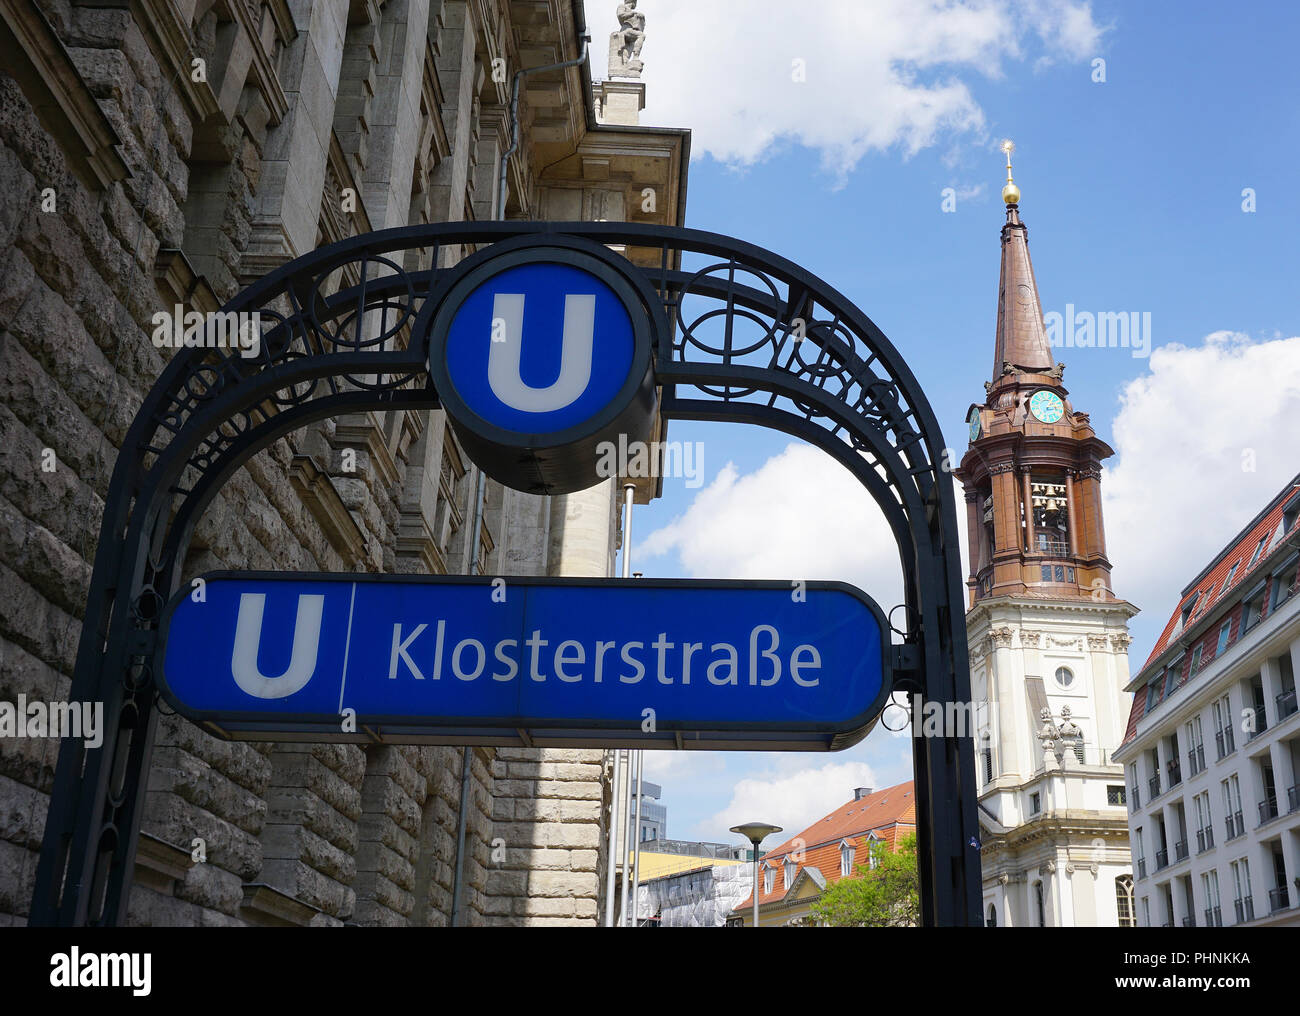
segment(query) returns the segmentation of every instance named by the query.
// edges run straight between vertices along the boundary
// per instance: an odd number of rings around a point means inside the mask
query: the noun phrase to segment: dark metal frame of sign
[[[215,735],[228,739],[368,743],[375,742],[559,747],[672,748],[688,750],[840,750],[860,741],[874,726],[892,691],[893,659],[901,648],[889,644],[889,624],[879,605],[855,586],[839,581],[805,581],[804,592],[835,591],[849,595],[874,616],[881,635],[881,693],[854,716],[839,724],[784,721],[779,734],[773,734],[771,722],[714,722],[705,731],[661,718],[654,732],[642,732],[640,714],[626,722],[541,720],[513,715],[470,719],[452,716],[430,717],[413,726],[409,717],[357,714],[356,733],[341,734],[339,712],[315,715],[199,711],[186,706],[169,686],[161,652],[153,676],[161,696],[172,708]],[[792,583],[778,580],[709,580],[654,578],[631,579],[553,578],[510,576],[506,580],[508,587],[631,589],[640,593],[651,589],[776,590],[790,597]],[[218,571],[203,574],[203,579],[291,579],[297,582],[314,582],[459,585],[491,590],[496,579],[490,576],[446,576]],[[187,586],[178,592],[166,607],[159,630],[159,646],[165,648],[173,612],[192,592]]]
[[[124,923],[158,714],[155,659],[164,607],[181,586],[185,556],[200,514],[223,484],[254,454],[306,423],[347,413],[432,409],[442,404],[427,368],[429,332],[415,326],[435,314],[434,300],[464,275],[464,265],[406,270],[407,259],[437,267],[445,250],[536,244],[581,251],[638,275],[657,303],[654,372],[664,418],[748,423],[774,428],[821,448],[850,470],[877,501],[897,542],[905,583],[905,610],[893,687],[938,704],[968,702],[970,693],[955,493],[937,420],[906,361],[867,316],[834,288],[786,259],[731,237],[678,227],[621,223],[514,221],[401,227],[365,234],[310,252],[244,289],[222,310],[260,313],[265,332],[256,357],[243,358],[239,350],[198,348],[179,350],[143,402],[123,442],[108,490],[70,693],[72,700],[104,702],[106,732],[100,748],[67,738],[60,747],[30,914],[30,925],[112,925]],[[969,738],[913,738],[923,922],[928,925],[981,924],[973,742]],[[626,265],[606,245],[624,245],[630,258]]]

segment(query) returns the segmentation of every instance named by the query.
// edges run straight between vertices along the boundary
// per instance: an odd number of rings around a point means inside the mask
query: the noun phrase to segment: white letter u
[[[300,690],[314,674],[317,661],[324,603],[324,595],[299,595],[291,659],[284,673],[276,677],[265,677],[257,667],[266,594],[256,593],[241,594],[232,658],[232,674],[239,688],[251,696],[266,699],[284,698]]]
[[[522,333],[525,294],[497,293],[494,298],[493,320],[504,322],[504,340],[490,342],[488,369],[489,386],[498,399],[513,409],[536,413],[552,412],[569,406],[583,394],[590,381],[593,355],[595,294],[566,294],[560,369],[558,378],[549,386],[538,388],[527,385],[521,377]]]

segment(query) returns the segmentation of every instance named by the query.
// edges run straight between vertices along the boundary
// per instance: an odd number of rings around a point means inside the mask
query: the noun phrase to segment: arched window
[[[988,908],[988,912],[986,924],[987,927],[997,927],[997,914],[995,905],[990,904]]]
[[[1115,888],[1117,907],[1118,921],[1119,927],[1136,927],[1133,890],[1133,880],[1131,875],[1126,874],[1115,878]]]

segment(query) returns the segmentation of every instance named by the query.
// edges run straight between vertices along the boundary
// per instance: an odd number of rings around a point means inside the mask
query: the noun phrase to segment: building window
[[[1234,580],[1240,565],[1240,560],[1233,564],[1229,574],[1225,581],[1220,593],[1221,597],[1232,584]]]
[[[986,926],[989,927],[997,927],[997,915],[995,905],[989,904]]]
[[[1031,814],[1038,814],[1041,810],[1041,798],[1040,793],[1035,792],[1030,794],[1030,810]]]
[[[1059,686],[1063,688],[1068,688],[1073,684],[1074,678],[1073,672],[1069,668],[1062,666],[1055,671],[1055,678]]]
[[[1108,785],[1107,790],[1108,804],[1112,806],[1122,806],[1126,805],[1126,791],[1124,785]]]
[[[769,894],[773,891],[775,874],[775,869],[770,865],[766,865],[764,873],[764,886],[763,890],[765,894]]]
[[[1262,585],[1247,597],[1242,612],[1241,630],[1243,634],[1251,629],[1261,620],[1264,606],[1264,591]]]
[[[841,846],[841,877],[847,877],[852,874],[853,864],[854,849],[851,843],[844,841]]]
[[[1045,910],[1045,902],[1042,881],[1034,882],[1035,903],[1037,919],[1037,923],[1039,927],[1046,927]]]
[[[1228,646],[1231,633],[1231,621],[1229,618],[1221,627],[1219,631],[1216,649],[1216,656],[1221,655]]]
[[[784,876],[784,886],[787,891],[792,886],[797,870],[797,863],[791,859],[787,859],[784,864],[783,874]]]
[[[1272,589],[1270,600],[1270,611],[1274,610],[1290,596],[1295,589],[1297,564],[1299,559],[1292,557],[1273,574]]]
[[[868,849],[868,866],[870,870],[876,869],[879,861],[880,842],[873,832],[868,837],[867,845]]]
[[[1284,508],[1280,532],[1284,534],[1292,530],[1300,519],[1300,496],[1293,498],[1288,505]]]
[[[1189,673],[1189,679],[1197,674],[1200,668],[1203,648],[1203,645],[1198,644],[1193,651]]]
[[[1269,538],[1267,534],[1260,540],[1252,555],[1248,564],[1248,568],[1253,567],[1260,557]]]
[[[994,778],[993,755],[991,747],[986,747],[981,753],[982,757],[984,774],[984,781],[986,786],[992,782]]]
[[[1126,874],[1116,878],[1115,882],[1118,922],[1120,927],[1136,927],[1136,921],[1133,906],[1133,880],[1131,875]]]

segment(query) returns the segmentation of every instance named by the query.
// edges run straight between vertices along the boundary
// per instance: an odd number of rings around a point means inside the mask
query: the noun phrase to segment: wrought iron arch
[[[201,512],[236,469],[275,439],[314,420],[357,410],[427,410],[440,404],[426,372],[427,319],[460,268],[460,252],[545,239],[551,245],[620,247],[633,254],[667,326],[655,359],[665,418],[753,423],[786,432],[825,450],[855,475],[881,508],[898,545],[905,582],[907,623],[903,646],[896,647],[896,673],[927,701],[966,703],[970,696],[955,499],[938,422],[906,362],[870,319],[835,289],[783,258],[727,236],[688,229],[621,223],[540,223],[523,221],[400,227],[359,236],[306,254],[243,290],[222,313],[258,313],[270,323],[255,357],[244,359],[238,350],[197,348],[177,353],[145,399],[123,443],[108,491],[72,685],[71,698],[105,703],[105,737],[99,749],[69,738],[61,746],[32,903],[31,924],[115,924],[124,920],[157,715],[152,666],[161,609],[179,587],[184,559]],[[914,756],[924,923],[973,924],[982,921],[971,739],[915,737]]]

